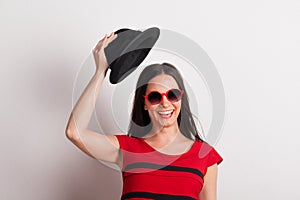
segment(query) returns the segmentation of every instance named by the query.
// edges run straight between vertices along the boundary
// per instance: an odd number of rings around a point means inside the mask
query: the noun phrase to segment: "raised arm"
[[[90,121],[95,105],[96,101],[108,68],[107,61],[104,52],[104,48],[112,41],[118,36],[113,33],[112,34],[101,39],[93,50],[93,53],[96,66],[96,70],[95,73],[83,92],[73,109],[70,115],[69,120],[66,127],[65,133],[68,139],[80,149],[87,154],[92,157],[96,159],[111,162],[117,163],[119,160],[119,144],[115,136],[111,135],[106,135],[97,133],[88,129],[88,125]]]

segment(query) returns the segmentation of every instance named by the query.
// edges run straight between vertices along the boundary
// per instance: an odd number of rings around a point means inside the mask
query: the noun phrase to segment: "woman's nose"
[[[165,107],[167,107],[170,103],[166,96],[164,95],[163,95],[161,104]]]

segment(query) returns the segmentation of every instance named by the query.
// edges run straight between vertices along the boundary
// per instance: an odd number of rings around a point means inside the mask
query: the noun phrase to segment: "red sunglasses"
[[[156,91],[152,91],[147,95],[143,95],[144,98],[148,100],[148,102],[152,104],[152,105],[159,104],[162,102],[163,96],[166,96],[169,101],[173,103],[178,101],[181,100],[182,96],[184,92],[183,90],[177,89],[170,89],[165,93],[161,93],[155,90]]]

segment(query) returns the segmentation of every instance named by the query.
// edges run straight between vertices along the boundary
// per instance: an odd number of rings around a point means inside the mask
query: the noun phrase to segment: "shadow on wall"
[[[60,181],[56,184],[60,186],[59,187],[60,194],[57,198],[61,200],[97,200],[102,199],[111,200],[120,199],[122,190],[122,182],[121,175],[120,171],[117,171],[106,166],[100,162],[87,156],[83,152],[81,157],[75,150],[75,155],[64,163],[64,167],[60,170],[59,179]]]
[[[31,71],[30,85],[31,89],[28,96],[35,106],[35,109],[44,115],[47,115],[45,119],[50,119],[54,121],[47,121],[44,128],[45,131],[41,136],[44,150],[50,154],[42,165],[46,178],[39,178],[44,182],[33,190],[28,192],[37,197],[41,195],[45,195],[43,199],[48,200],[52,199],[63,200],[95,200],[104,199],[109,200],[120,199],[121,193],[122,181],[120,172],[115,170],[92,158],[82,152],[66,138],[64,131],[72,106],[72,96],[74,79],[76,78],[76,70],[78,70],[78,66],[72,66],[71,59],[67,58],[63,59],[47,57],[44,58],[40,57],[29,63],[36,69]],[[33,172],[34,177],[39,175]],[[47,137],[46,132],[51,132]]]

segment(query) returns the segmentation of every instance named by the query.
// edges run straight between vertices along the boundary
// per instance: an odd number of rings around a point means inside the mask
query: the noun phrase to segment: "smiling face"
[[[162,100],[159,104],[153,105],[145,99],[145,104],[143,109],[148,110],[149,115],[153,125],[153,129],[155,130],[159,130],[162,128],[173,126],[178,129],[177,119],[180,112],[181,106],[181,100],[177,102],[173,102],[173,103],[168,100],[166,96],[165,97],[164,95]],[[173,89],[179,89],[179,87],[177,83],[173,77],[169,75],[163,74],[161,74],[151,79],[148,83],[146,91],[146,95],[147,95],[152,91],[157,91],[161,93],[166,93],[168,90]],[[167,111],[171,111],[171,113],[171,115],[167,113],[170,113],[170,112]]]

